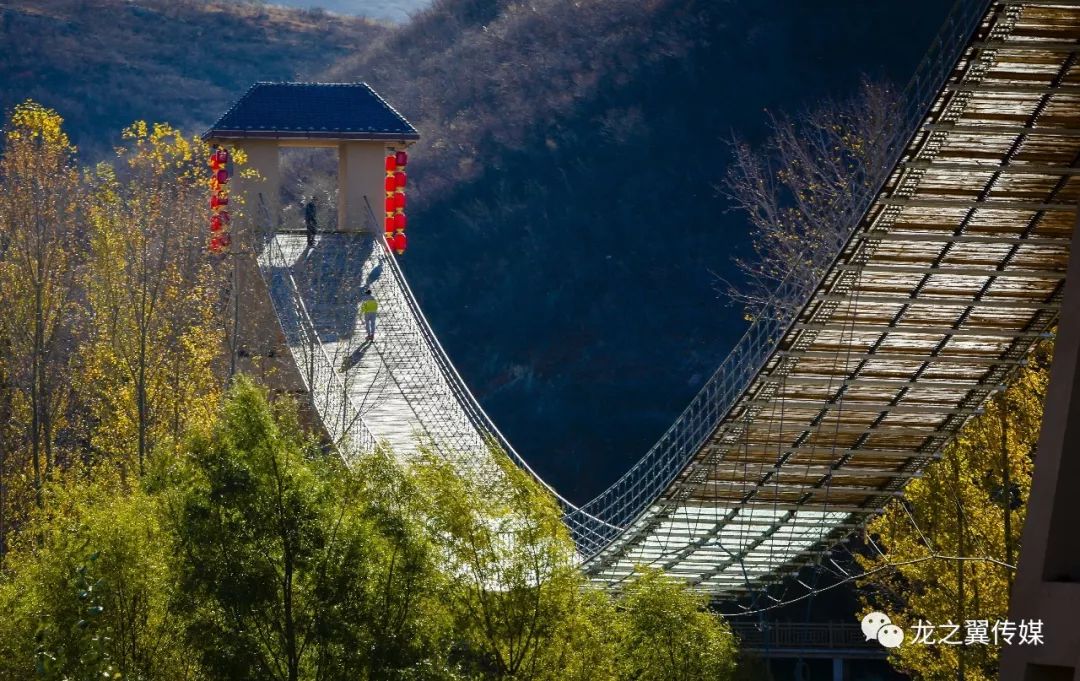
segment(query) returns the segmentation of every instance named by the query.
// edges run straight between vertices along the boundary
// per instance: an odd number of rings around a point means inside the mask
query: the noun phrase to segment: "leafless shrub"
[[[847,100],[830,100],[798,116],[769,115],[770,137],[759,149],[738,138],[732,142],[732,158],[724,183],[718,188],[749,221],[753,256],[732,258],[744,281],[734,282],[719,278],[721,290],[730,300],[743,306],[749,320],[760,314],[790,274],[808,283],[818,280],[848,235],[851,203],[878,175],[885,162],[886,140],[891,117],[899,105],[897,94],[889,86],[864,80],[858,93]],[[781,308],[801,305],[802,300],[780,300]]]

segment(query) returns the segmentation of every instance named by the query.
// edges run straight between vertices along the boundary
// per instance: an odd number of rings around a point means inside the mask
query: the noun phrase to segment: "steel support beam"
[[[839,322],[827,323],[796,323],[793,328],[799,330],[832,331],[841,331],[853,334],[907,334],[999,338],[1015,338],[1019,337],[1036,338],[1048,338],[1048,334],[1041,332],[1018,332],[1008,329],[996,329],[963,327],[959,328],[947,327],[907,325],[875,324],[858,324],[858,328],[853,330],[851,323]]]
[[[978,83],[974,84],[962,83],[949,83],[944,86],[945,91],[952,92],[1010,94],[1026,94],[1046,96],[1057,95],[1080,95],[1080,86],[1069,85],[1049,86],[1042,86],[996,83]]]
[[[984,357],[965,355],[927,355],[887,352],[858,352],[815,350],[781,350],[776,353],[777,356],[816,359],[863,361],[875,360],[880,361],[925,363],[930,362],[977,365],[986,368],[999,364],[1008,366],[1025,365],[1028,361],[1024,359],[1004,359],[990,356]]]
[[[781,398],[777,401],[763,400],[765,401],[749,400],[743,403],[758,406],[773,406],[780,408],[796,410],[807,410],[816,412],[837,411],[845,411],[859,413],[885,413],[939,415],[943,417],[952,414],[972,415],[979,412],[975,410],[943,406],[945,405],[868,403],[851,400],[830,401],[804,400]]]
[[[843,264],[836,268],[840,270],[850,270],[873,273],[908,275],[933,275],[983,277],[1033,279],[1046,279],[1056,281],[1063,279],[1065,275],[1065,271],[1053,270],[1019,269],[1007,270],[994,269],[982,267],[946,265],[942,266],[915,266],[904,264]]]
[[[1080,129],[1074,128],[1043,126],[1028,127],[1024,126],[983,125],[979,124],[953,123],[946,124],[927,124],[922,127],[923,131],[975,135],[1001,135],[1013,137],[1024,136],[1080,137]]]
[[[855,306],[864,304],[875,305],[922,305],[940,307],[1011,310],[1060,310],[1060,303],[1051,303],[1035,300],[1015,300],[979,299],[959,297],[927,296],[903,296],[860,293],[857,298],[828,294],[819,294],[814,297],[815,301],[846,303]]]
[[[727,452],[723,460],[728,461],[729,457],[771,455],[803,455],[807,456],[852,457],[858,460],[901,460],[916,458],[936,459],[941,457],[939,453],[926,453],[913,449],[878,449],[833,447],[818,445],[783,446],[777,445],[768,448],[769,443],[759,441],[745,446],[739,446]],[[710,466],[710,457],[719,456],[719,452],[714,454],[710,450],[719,448],[714,446],[704,451],[708,452],[703,465]]]
[[[1013,40],[994,40],[990,41],[974,41],[973,46],[976,50],[998,51],[1065,53],[1064,54],[1074,53],[1080,50],[1080,46],[1074,43],[1050,41],[1028,41],[1024,42]]]
[[[874,378],[859,376],[855,378],[843,378],[823,376],[807,376],[795,373],[784,376],[769,376],[763,379],[762,383],[774,383],[782,386],[849,387],[875,387],[893,389],[921,386],[938,389],[961,390],[970,390],[976,388],[982,388],[993,391],[1003,390],[1004,385],[984,385],[975,380],[969,381],[954,381],[929,379],[918,381],[902,379]]]
[[[1006,235],[950,234],[915,232],[894,229],[889,231],[881,230],[869,230],[856,235],[855,239],[862,241],[907,242],[965,243],[1002,244],[1019,244],[1035,246],[1045,246],[1068,247],[1070,242],[1068,237],[1055,238],[1041,237],[1028,237],[1016,235]]]
[[[886,197],[878,202],[883,205],[903,207],[972,210],[1000,210],[1030,212],[1042,212],[1051,211],[1074,212],[1078,209],[1075,203],[1050,203],[1026,201],[1016,201],[1001,199],[973,200],[963,199],[941,199],[917,197],[913,198],[895,197]]]
[[[934,161],[918,160],[907,160],[900,163],[901,167],[914,170],[922,170],[966,173],[994,172],[1004,174],[1023,174],[1057,176],[1068,176],[1080,174],[1080,168],[1068,165],[1051,165],[1035,163],[1023,163],[1011,162],[1004,165],[967,162]]]

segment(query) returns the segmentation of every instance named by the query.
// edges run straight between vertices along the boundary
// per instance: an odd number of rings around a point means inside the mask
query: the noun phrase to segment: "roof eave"
[[[420,135],[415,130],[411,132],[355,132],[333,131],[284,131],[262,130],[257,131],[239,130],[211,129],[202,134],[202,140],[219,139],[223,140],[232,139],[314,139],[354,141],[419,141]]]

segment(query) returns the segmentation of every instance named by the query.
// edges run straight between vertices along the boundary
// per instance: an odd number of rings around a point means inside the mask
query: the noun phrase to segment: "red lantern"
[[[214,152],[213,157],[219,164],[223,165],[228,163],[229,159],[229,154],[227,150],[223,148],[219,148]]]
[[[216,171],[222,167],[222,164],[217,160],[216,156],[211,156],[209,161],[209,165],[211,169]]]
[[[210,220],[210,231],[215,232],[219,231],[224,227],[224,222],[219,215],[213,215]]]
[[[393,216],[394,220],[394,226],[395,230],[400,230],[402,231],[406,229],[406,216],[402,213],[398,213]]]
[[[393,194],[393,208],[396,210],[404,210],[406,206],[406,200],[404,192],[398,191]]]
[[[215,178],[219,185],[223,185],[227,183],[229,179],[229,175],[225,168],[217,171]]]
[[[408,157],[407,153],[404,151],[398,151],[395,155],[396,166],[404,167],[407,165]]]
[[[388,214],[394,212],[396,204],[395,195],[393,194],[387,194],[385,201],[385,210]]]
[[[387,215],[385,222],[385,232],[388,239],[393,232],[395,228],[395,221],[393,215]]]
[[[395,189],[404,189],[406,185],[406,175],[403,171],[399,171],[394,173],[393,178],[395,182]]]
[[[385,182],[385,188],[386,192],[391,193],[395,191],[397,187],[395,177],[392,175],[387,175]]]
[[[221,207],[228,205],[228,197],[218,194],[214,194],[211,198],[210,203],[210,207],[215,210]]]
[[[385,168],[387,172],[391,172],[395,171],[397,166],[395,157],[392,155],[386,157],[385,162]]]
[[[392,247],[397,254],[401,255],[405,252],[407,244],[407,239],[404,232],[399,232],[393,236],[393,240]]]

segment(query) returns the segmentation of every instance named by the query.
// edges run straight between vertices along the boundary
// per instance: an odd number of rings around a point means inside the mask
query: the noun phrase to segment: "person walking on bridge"
[[[367,288],[360,300],[360,313],[362,314],[367,334],[367,342],[373,342],[376,328],[376,320],[378,308],[378,303],[372,294],[372,290]]]
[[[317,228],[316,207],[313,195],[305,205],[304,213],[305,223],[307,234],[307,244],[309,249],[314,247]]]

